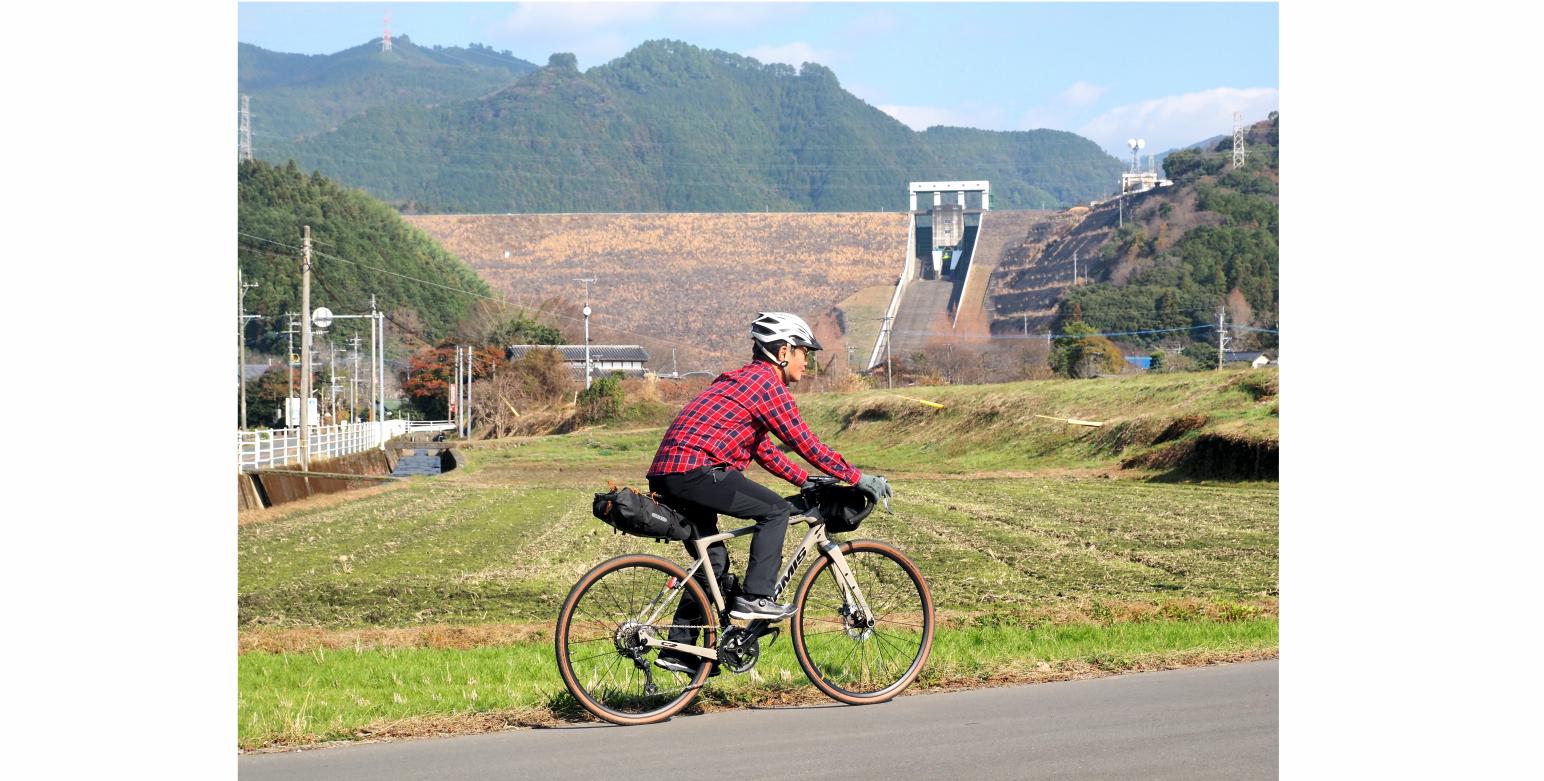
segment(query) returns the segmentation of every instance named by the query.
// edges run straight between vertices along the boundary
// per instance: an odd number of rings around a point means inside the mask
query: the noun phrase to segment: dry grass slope
[[[655,336],[703,348],[677,348],[680,369],[722,370],[746,358],[744,329],[757,310],[791,311],[813,319],[859,289],[893,282],[906,248],[906,215],[899,213],[677,213],[667,214],[461,215],[408,216],[408,220],[472,266],[494,289],[516,300],[534,302],[556,296],[577,300],[583,293],[575,278],[595,277],[593,325],[619,329],[613,338],[639,342],[641,336]],[[669,369],[668,344],[664,355],[653,357],[652,367]]]

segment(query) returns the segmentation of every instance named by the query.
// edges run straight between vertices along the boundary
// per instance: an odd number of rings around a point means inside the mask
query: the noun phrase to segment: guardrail
[[[308,438],[308,449],[311,458],[334,458],[382,446],[392,438],[406,433],[409,429],[409,421],[392,421],[312,426]],[[238,469],[244,471],[301,463],[300,433],[298,428],[241,431],[237,431],[237,447]]]
[[[916,219],[914,215],[909,218],[907,250],[905,261],[891,300],[886,310],[880,333],[876,338],[875,345],[865,369],[870,370],[876,367],[884,355],[882,349],[891,335],[895,318],[907,285],[916,275],[915,241],[916,235]]]

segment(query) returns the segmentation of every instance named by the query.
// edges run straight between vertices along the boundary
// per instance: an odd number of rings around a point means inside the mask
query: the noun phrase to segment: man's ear
[[[779,348],[777,354],[777,358],[779,362],[785,362],[789,360],[791,356],[791,346],[785,342]]]

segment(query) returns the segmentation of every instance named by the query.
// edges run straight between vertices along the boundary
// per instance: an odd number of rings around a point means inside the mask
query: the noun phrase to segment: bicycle
[[[572,588],[559,613],[554,640],[559,670],[566,687],[584,709],[601,719],[620,725],[641,725],[669,719],[689,705],[718,666],[739,675],[752,670],[760,658],[762,638],[770,636],[769,645],[780,635],[781,627],[762,619],[734,625],[706,551],[711,544],[756,532],[755,525],[690,540],[696,557],[688,570],[658,555],[635,553],[612,558],[588,571]],[[810,525],[796,551],[779,574],[772,599],[776,601],[810,552],[820,554],[803,576],[793,599],[798,611],[787,620],[798,665],[819,691],[840,702],[856,705],[881,703],[892,699],[912,683],[925,665],[933,639],[934,613],[929,587],[914,563],[892,545],[876,540],[834,541],[826,531],[827,522],[814,509],[791,516],[789,523]],[[675,672],[655,666],[652,658],[661,648],[701,659],[694,673]],[[677,603],[688,592],[705,608],[693,624],[671,624]],[[672,627],[701,633],[702,645],[676,643],[665,638]],[[709,593],[692,576],[703,569]]]

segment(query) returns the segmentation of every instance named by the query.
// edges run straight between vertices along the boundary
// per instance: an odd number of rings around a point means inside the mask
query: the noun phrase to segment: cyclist
[[[719,375],[702,393],[685,405],[666,431],[648,473],[650,490],[661,495],[663,502],[683,513],[701,537],[718,533],[717,513],[757,522],[742,592],[731,597],[728,553],[723,541],[709,546],[708,556],[734,618],[778,621],[788,618],[796,607],[776,603],[772,597],[790,512],[789,503],[770,489],[747,478],[742,472],[752,458],[771,473],[803,489],[809,482],[809,473],[786,457],[768,437],[769,433],[791,446],[803,458],[826,474],[853,484],[877,501],[891,492],[882,477],[865,476],[820,441],[803,422],[787,385],[801,380],[813,352],[822,349],[805,321],[792,313],[762,311],[751,325],[752,361],[745,366]],[[697,623],[702,613],[688,591],[676,611],[669,641],[695,645],[697,631],[679,625]],[[663,669],[695,674],[698,658],[666,651],[654,662]],[[699,582],[708,589],[705,572],[698,570]]]

